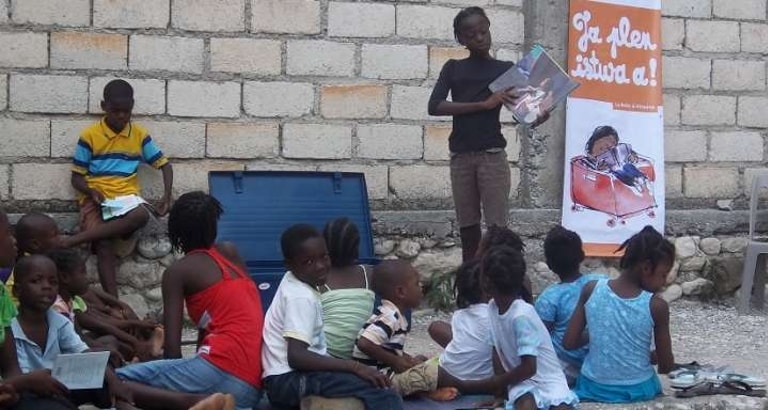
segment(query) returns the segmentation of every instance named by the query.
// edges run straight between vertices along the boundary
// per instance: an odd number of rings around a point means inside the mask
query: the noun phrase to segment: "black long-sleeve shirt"
[[[478,58],[469,57],[461,60],[450,60],[445,63],[430,98],[428,110],[431,115],[435,114],[438,104],[446,100],[450,91],[453,102],[467,103],[484,101],[492,94],[488,87],[497,77],[513,66],[512,62],[502,61],[494,59]],[[501,132],[501,125],[499,119],[501,105],[493,109],[453,116],[453,128],[449,138],[449,150],[454,153],[460,153],[485,150],[495,148],[504,148],[507,144]]]

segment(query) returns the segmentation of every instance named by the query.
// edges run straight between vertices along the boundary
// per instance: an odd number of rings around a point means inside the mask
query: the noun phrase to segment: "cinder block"
[[[709,161],[762,161],[764,157],[763,137],[757,132],[730,131],[728,132],[713,132],[711,136],[709,156]]]
[[[50,147],[50,156],[56,158],[72,158],[80,135],[83,130],[95,122],[95,120],[52,120],[50,132],[51,136]]]
[[[510,166],[510,191],[509,198],[514,200],[519,197],[519,193],[521,178],[521,174],[520,169],[514,166]]]
[[[322,124],[298,124],[290,123],[283,126],[283,157],[288,158],[331,159],[345,159],[351,157],[351,139],[352,131],[350,126]]]
[[[19,120],[8,118],[0,119],[0,130],[2,130],[3,142],[0,146],[0,157],[47,157],[49,154],[50,140],[50,125],[48,120]]]
[[[524,16],[522,12],[518,11],[499,9],[493,9],[488,11],[488,16],[491,23],[493,39],[494,43],[499,44],[508,44],[506,43],[521,44],[524,42]]]
[[[688,95],[683,97],[682,108],[682,123],[686,125],[731,125],[735,124],[736,116],[736,96],[694,95]]]
[[[766,17],[766,0],[713,0],[713,11],[714,17],[741,20],[761,20],[765,21]]]
[[[664,88],[697,89],[710,89],[710,77],[712,69],[712,64],[710,60],[684,57],[664,56],[662,62],[664,68],[663,85]]]
[[[222,158],[240,158],[244,159],[257,158],[273,158],[279,155],[279,125],[275,123],[260,123],[254,124],[232,123],[209,123],[207,127],[206,152],[207,157]]]
[[[127,68],[127,51],[128,45],[127,36],[119,34],[111,34],[80,32],[52,32],[51,37],[51,59],[50,63],[52,68],[75,69],[102,69],[123,70]]]
[[[428,65],[427,58],[427,47],[424,45],[387,45],[367,44],[362,47],[362,76],[367,78],[390,79],[420,79],[426,77]]]
[[[739,174],[737,168],[687,167],[683,170],[684,176],[684,193],[686,197],[697,198],[731,198],[739,194]]]
[[[130,83],[134,90],[134,98],[135,102],[133,114],[144,115],[161,114],[165,114],[166,94],[166,84],[165,80],[153,79],[124,79]],[[115,77],[95,77],[90,79],[89,94],[89,113],[102,113],[101,103],[103,99],[103,90],[107,83],[115,79]]]
[[[523,0],[496,0],[494,4],[513,6],[522,8],[523,6]]]
[[[402,37],[427,39],[454,40],[453,27],[453,20],[459,9],[455,8],[439,7],[419,5],[415,5],[397,4],[397,35]]]
[[[270,82],[245,82],[243,89],[243,104],[245,112],[256,117],[300,117],[311,113],[314,105],[314,89],[312,83]]]
[[[251,31],[256,32],[297,34],[315,34],[320,32],[320,2],[313,0],[251,0],[252,20]]]
[[[8,87],[8,79],[7,81],[8,76],[5,74],[0,74],[0,111],[4,111],[7,107],[7,103],[8,97],[7,93]]]
[[[768,115],[766,115],[766,107],[768,107],[768,97],[756,96],[738,96],[738,125],[745,127],[749,127],[768,128]]]
[[[0,200],[8,200],[10,195],[9,189],[10,187],[10,165],[0,165]],[[2,11],[1,8],[0,6],[0,11]]]
[[[42,68],[48,66],[48,35],[45,33],[21,32],[4,32],[0,34],[0,66],[12,68]]]
[[[172,4],[172,22],[173,26],[182,29],[196,31],[224,31],[231,32],[245,30],[245,0],[174,0]]]
[[[46,25],[69,26],[90,26],[90,0],[13,0],[11,3],[11,18],[13,23],[22,24],[28,23]]]
[[[235,118],[240,116],[241,96],[241,84],[237,82],[180,81],[171,79],[168,84],[168,113],[175,116],[192,117],[224,117]]]
[[[712,0],[664,0],[662,3],[662,15],[667,16],[674,16],[690,18],[707,18],[711,17],[712,5]]]
[[[463,59],[469,56],[469,53],[467,49],[462,47],[429,47],[429,78],[437,78],[446,62],[451,59]]]
[[[328,4],[328,35],[332,37],[388,37],[394,34],[395,30],[395,5],[370,3],[349,3],[333,1]]]
[[[12,165],[12,178],[11,182],[13,199],[20,200],[71,200],[75,198],[75,192],[70,183],[71,173],[71,163],[52,164],[48,163],[18,163]]]
[[[8,15],[9,11],[8,8],[8,4],[5,2],[0,2],[0,24],[4,24],[8,22]],[[5,192],[7,193],[7,185],[5,186],[6,190]],[[6,171],[4,172],[7,172],[8,168],[6,166]]]
[[[517,62],[522,58],[523,54],[519,49],[507,48],[500,48],[496,50],[495,56],[498,60],[507,61]]]
[[[664,135],[664,153],[666,162],[690,162],[705,161],[707,157],[707,133],[702,130],[687,131],[673,130],[667,130]]]
[[[518,134],[517,129],[515,126],[502,127],[502,133],[504,137],[507,142],[506,150],[508,158],[508,162],[518,162],[520,157],[521,145],[521,138]]]
[[[713,60],[713,89],[718,90],[741,91],[751,90],[758,91],[765,90],[766,69],[764,60],[756,61],[734,60]]]
[[[668,126],[672,126],[679,125],[681,120],[681,100],[679,96],[675,95],[667,94],[663,94],[663,107],[664,125]]]
[[[746,168],[744,171],[744,175],[743,182],[744,180],[743,189],[744,195],[751,196],[753,180],[756,175],[765,173],[767,169],[763,168]],[[763,191],[761,197],[764,198],[765,196],[765,191]]]
[[[203,158],[205,155],[205,123],[187,122],[153,121],[140,121],[139,123],[145,127],[151,135],[153,140],[163,152],[167,156],[172,159],[179,158]]]
[[[428,103],[432,88],[396,85],[392,85],[390,113],[391,117],[397,119],[420,120],[439,120],[448,121],[452,117],[433,117],[428,115]]]
[[[682,166],[665,165],[665,196],[668,198],[677,198],[682,197]]]
[[[740,24],[741,30],[741,50],[744,52],[759,53],[768,53],[768,24],[743,22]]]
[[[212,71],[249,74],[250,75],[278,75],[281,71],[281,42],[276,40],[239,38],[212,38],[210,44],[210,62]]]
[[[174,71],[192,73],[202,73],[203,67],[203,40],[199,38],[141,35],[134,35],[130,37],[129,65],[131,70],[151,70]]]
[[[322,40],[289,40],[287,47],[287,73],[291,75],[345,76],[353,76],[355,65],[354,66],[355,45],[350,43],[339,43]]]
[[[174,164],[174,177],[173,196],[177,197],[184,193],[194,191],[199,191],[208,192],[208,173],[211,171],[240,171],[244,170],[244,164],[239,161],[205,160],[202,161],[198,160]],[[162,192],[162,183],[161,173],[155,171],[148,174],[152,176],[155,188],[155,192],[154,197],[159,197]]]
[[[364,172],[369,199],[387,199],[389,188],[388,182],[389,178],[388,167],[385,165],[375,165],[351,164],[346,161],[342,162],[337,161],[327,164],[321,164],[318,168],[319,171],[328,172]]]
[[[387,113],[387,87],[382,85],[327,85],[322,87],[321,92],[321,114],[326,118],[383,118]]]
[[[465,6],[486,6],[492,2],[489,0],[432,0],[432,3],[439,4],[454,5]],[[497,1],[496,4],[503,4],[505,3]],[[517,0],[518,3],[522,0]]]
[[[684,19],[672,18],[662,18],[662,46],[663,50],[680,50],[683,48],[685,37],[685,23]]]
[[[378,125],[358,125],[357,135],[359,142],[357,156],[361,158],[382,159],[421,159],[423,154],[422,127],[411,125],[382,124]]]
[[[449,137],[453,128],[448,125],[426,125],[424,132],[424,159],[428,161],[446,161],[450,159],[449,141]]]
[[[170,20],[170,13],[169,0],[94,0],[93,5],[93,23],[95,27],[112,28],[140,29],[151,28],[166,28]]]
[[[688,20],[686,24],[686,44],[688,48],[694,51],[707,52],[736,52],[740,51],[739,27],[739,23],[734,21],[700,20]]]
[[[419,165],[390,166],[390,189],[396,198],[403,200],[416,199],[442,199],[451,197],[450,175],[449,166]]]
[[[48,75],[12,74],[10,78],[10,107],[11,111],[26,112],[59,113],[83,113],[87,112],[88,82],[87,77]]]

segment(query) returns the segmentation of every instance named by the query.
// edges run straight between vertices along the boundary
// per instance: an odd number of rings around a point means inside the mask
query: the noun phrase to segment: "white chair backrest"
[[[754,239],[755,228],[757,223],[757,206],[759,202],[761,191],[768,188],[768,171],[760,172],[754,176],[750,200],[750,208],[749,237],[750,241]]]

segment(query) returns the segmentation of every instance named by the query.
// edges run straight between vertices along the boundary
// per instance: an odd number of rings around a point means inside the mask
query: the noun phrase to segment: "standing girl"
[[[583,400],[613,403],[623,403],[650,400],[662,393],[662,387],[651,362],[651,344],[655,341],[658,372],[664,374],[672,370],[674,364],[669,327],[669,306],[663,299],[652,294],[662,288],[674,261],[675,251],[674,245],[667,240],[651,226],[646,226],[643,230],[630,238],[619,249],[626,251],[620,262],[621,274],[616,280],[603,279],[585,284],[563,341],[564,348],[572,350],[589,343],[589,349],[574,391]],[[585,327],[588,332],[588,340],[583,337]]]
[[[490,21],[481,7],[469,7],[459,12],[454,20],[453,27],[456,40],[470,51],[469,57],[461,60],[448,60],[442,69],[429,101],[428,109],[429,115],[453,116],[453,129],[449,138],[451,181],[462,245],[463,260],[467,261],[474,257],[481,237],[481,205],[486,225],[506,226],[508,218],[508,199],[510,191],[510,171],[505,150],[506,142],[501,132],[499,117],[502,103],[514,105],[515,99],[506,89],[493,94],[488,88],[489,84],[511,67],[513,63],[494,59],[490,53],[491,44]],[[446,101],[449,93],[453,101]]]
[[[493,298],[489,303],[489,324],[491,340],[493,345],[494,369],[496,374],[507,372],[507,409],[525,410],[532,409],[570,409],[579,401],[569,389],[555,352],[548,332],[532,305],[523,300],[523,279],[525,275],[526,265],[523,256],[518,250],[507,247],[494,247],[483,258],[481,267],[483,288]]]

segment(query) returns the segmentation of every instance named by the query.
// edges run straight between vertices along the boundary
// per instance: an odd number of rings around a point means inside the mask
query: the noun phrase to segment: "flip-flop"
[[[711,395],[716,394],[714,391],[716,386],[715,383],[709,382],[701,382],[694,385],[687,387],[675,392],[675,396],[679,398],[689,398],[706,395]]]
[[[713,382],[702,382],[695,385],[676,392],[675,396],[679,398],[690,398],[698,396],[713,395],[739,395],[755,397],[766,397],[766,390],[762,389],[754,389],[750,386],[741,382],[723,382],[721,385]]]
[[[734,382],[743,383],[751,387],[766,387],[766,380],[761,378],[741,374],[733,373],[721,373],[714,376],[715,377],[705,376],[706,381],[721,382]]]

